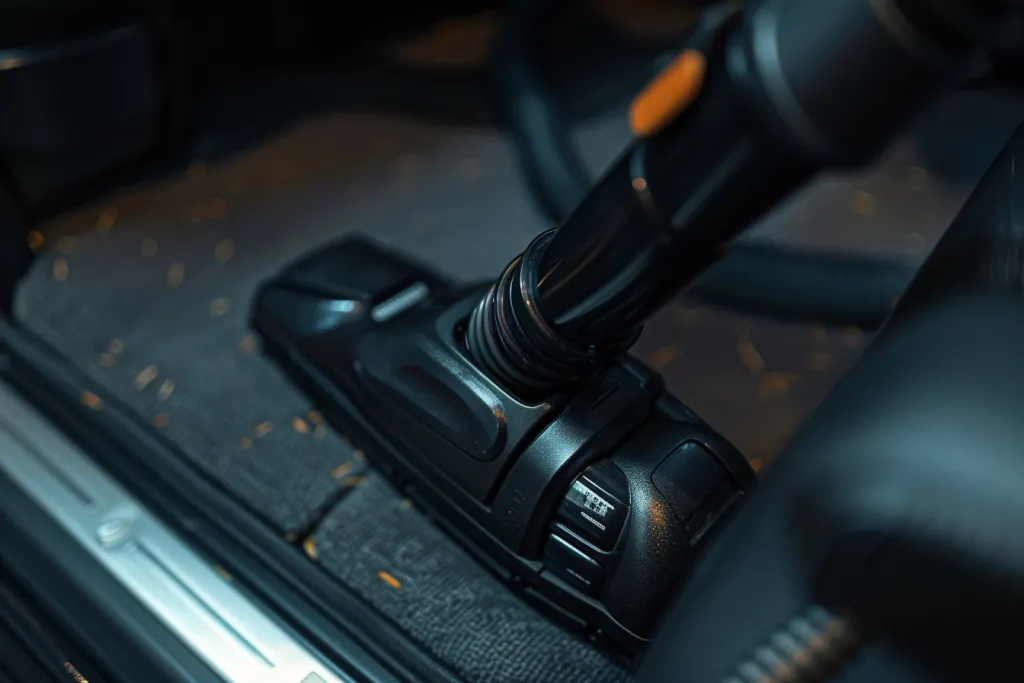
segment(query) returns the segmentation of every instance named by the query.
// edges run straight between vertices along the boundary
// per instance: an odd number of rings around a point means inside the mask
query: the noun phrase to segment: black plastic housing
[[[363,239],[329,244],[262,287],[252,318],[269,354],[317,401],[328,420],[360,445],[377,467],[480,559],[534,601],[593,636],[604,635],[633,652],[642,648],[652,635],[663,605],[689,566],[703,534],[753,485],[754,474],[740,454],[725,440],[664,391],[660,376],[634,359],[624,356],[591,378],[543,400],[526,400],[504,389],[473,364],[463,344],[464,326],[487,286],[460,287]],[[599,466],[588,472],[593,526],[574,527],[560,511],[572,486],[596,462]],[[593,542],[593,530],[613,521],[623,527],[610,543]],[[708,472],[713,485],[672,480],[672,472]]]

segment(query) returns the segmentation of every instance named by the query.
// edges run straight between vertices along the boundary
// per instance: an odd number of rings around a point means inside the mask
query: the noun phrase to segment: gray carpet
[[[538,617],[451,542],[439,529],[403,501],[394,498],[394,493],[379,475],[371,475],[326,519],[313,538],[324,566],[361,595],[469,681],[589,681],[607,683],[626,680],[624,662],[573,642],[557,625]]]
[[[46,227],[41,259],[19,297],[19,317],[82,368],[167,433],[185,452],[286,536],[313,531],[306,552],[472,683],[603,681],[627,680],[627,671],[519,602],[371,472],[360,452],[321,426],[307,403],[253,347],[246,329],[247,305],[257,283],[292,258],[336,236],[359,230],[468,278],[492,276],[546,224],[529,201],[506,139],[494,131],[455,129],[373,114],[342,113],[308,122],[242,157],[216,168],[195,167],[186,179],[119,193]],[[636,351],[664,372],[671,387],[760,466],[769,462],[786,438],[855,360],[866,340],[859,331],[767,324],[679,303],[650,324]],[[971,96],[958,97],[927,123],[934,129],[923,148],[917,139],[897,144],[880,168],[868,174],[825,178],[768,219],[758,232],[792,240],[865,250],[926,252],[1022,113],[1020,102]],[[616,115],[577,131],[595,171],[611,160],[626,139],[622,116]],[[955,145],[962,131],[974,131],[967,144]]]

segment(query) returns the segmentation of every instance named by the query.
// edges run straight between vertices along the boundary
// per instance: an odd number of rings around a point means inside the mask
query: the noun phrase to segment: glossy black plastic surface
[[[536,292],[531,294],[541,315],[557,334],[574,344],[602,348],[627,338],[654,312],[719,258],[723,247],[822,168],[866,164],[885,148],[894,134],[974,60],[974,51],[946,45],[929,25],[911,25],[893,0],[861,1],[787,0],[746,4],[724,3],[704,13],[687,46],[705,55],[707,67],[699,97],[669,125],[651,137],[637,139],[553,234],[535,268]]]
[[[327,418],[360,444],[374,463],[482,560],[540,605],[592,635],[604,635],[630,650],[640,650],[650,637],[669,592],[686,573],[700,539],[692,514],[677,515],[674,498],[688,493],[698,507],[714,507],[702,514],[701,530],[741,499],[755,478],[744,460],[725,440],[663,392],[661,377],[635,360],[625,356],[588,380],[541,401],[527,401],[507,391],[474,365],[464,347],[464,326],[487,286],[455,287],[433,274],[362,239],[333,244],[291,267],[261,288],[253,314],[254,325],[264,338],[266,350],[316,399]],[[699,444],[699,454],[727,479],[730,495],[708,497],[704,482],[673,481],[670,493],[654,471],[686,444]]]
[[[537,267],[537,304],[542,315],[559,334],[572,341],[602,346],[628,336],[677,292],[698,277],[718,256],[718,249],[808,177],[813,168],[763,134],[739,105],[741,95],[725,61],[726,46],[738,18],[728,8],[708,12],[692,39],[693,47],[707,55],[708,71],[699,99],[667,128],[651,138],[637,140],[557,230]]]

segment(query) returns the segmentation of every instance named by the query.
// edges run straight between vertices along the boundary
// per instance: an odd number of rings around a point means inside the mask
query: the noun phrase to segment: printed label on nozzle
[[[559,512],[560,521],[576,534],[599,549],[610,550],[616,542],[625,517],[625,508],[612,498],[589,486],[585,480],[577,480],[572,485],[564,500]]]
[[[608,515],[610,511],[614,510],[614,506],[580,481],[576,481],[572,486],[575,491],[583,496],[582,502],[584,510],[581,515],[604,530],[605,526],[590,516],[592,514],[602,518]]]

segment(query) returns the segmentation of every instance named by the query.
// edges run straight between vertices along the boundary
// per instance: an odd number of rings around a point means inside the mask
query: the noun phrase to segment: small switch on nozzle
[[[600,595],[604,582],[604,571],[600,564],[565,540],[552,533],[548,539],[544,554],[544,563],[547,568],[569,584],[587,595],[595,597]]]

